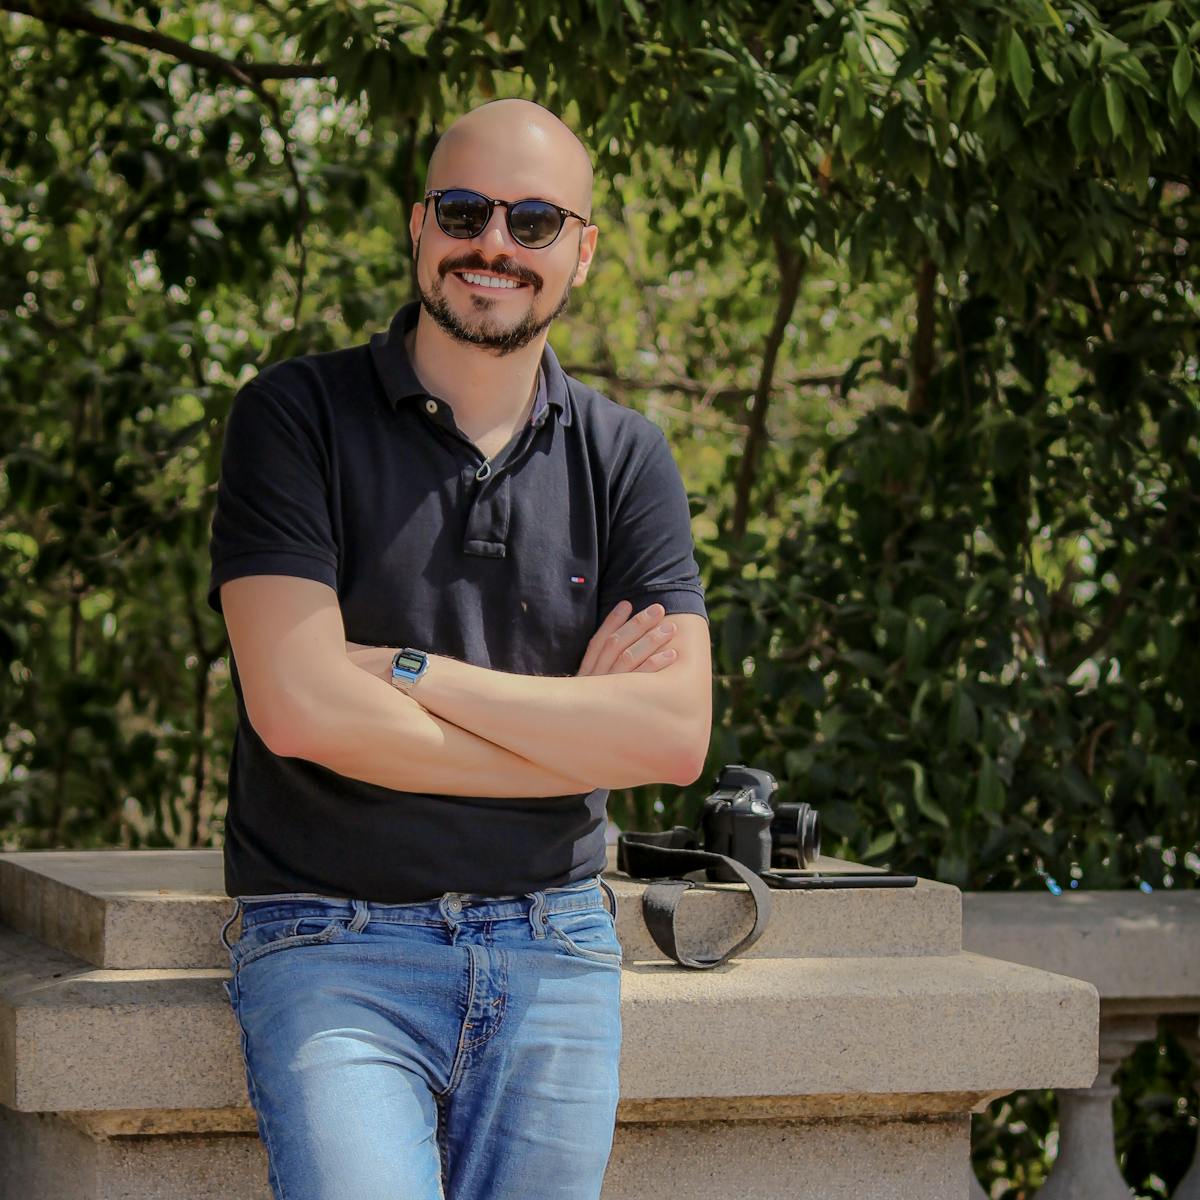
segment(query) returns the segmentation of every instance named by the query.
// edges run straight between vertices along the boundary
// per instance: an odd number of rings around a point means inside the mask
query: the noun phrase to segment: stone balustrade
[[[1099,1071],[1091,1087],[1058,1090],[1059,1151],[1048,1181],[1038,1192],[1039,1200],[1129,1200],[1131,1195],[1116,1162],[1113,1125],[1114,1073],[1137,1044],[1156,1038],[1158,1022],[1168,1020],[1195,1059],[1200,1047],[1200,891],[1129,891],[1064,892],[968,893],[963,895],[964,947],[979,953],[1089,981],[1095,985],[1100,997]],[[1173,1193],[1172,1200],[1200,1200],[1200,1147],[1190,1168]],[[985,1193],[972,1175],[972,1196],[984,1200]]]
[[[737,1195],[741,1200],[962,1199],[969,1180],[970,1117],[997,1097],[1022,1088],[1088,1089],[1096,1075],[1099,996],[1093,984],[962,948],[962,898],[956,888],[922,879],[914,889],[776,892],[770,927],[747,955],[712,971],[687,971],[662,957],[640,918],[641,884],[610,871],[625,957],[622,982],[621,1096],[604,1200],[641,1200],[667,1192],[694,1200]],[[217,933],[233,906],[223,890],[220,851],[110,851],[0,853],[0,1195],[30,1200],[267,1200],[266,1162],[248,1099],[236,1023],[222,986],[229,967]],[[750,898],[740,886],[716,885],[686,895],[679,922],[691,950],[710,951],[750,926]],[[846,870],[847,864],[822,859],[821,870]]]

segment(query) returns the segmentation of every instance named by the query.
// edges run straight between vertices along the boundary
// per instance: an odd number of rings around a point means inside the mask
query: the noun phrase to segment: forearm
[[[309,759],[343,775],[395,790],[435,794],[504,797],[550,797],[588,792],[596,785],[579,778],[579,773],[558,771],[514,753],[431,712],[381,678],[361,669],[347,658],[323,676],[321,693],[300,704],[290,723],[291,735],[280,735],[278,753]]]
[[[560,678],[509,674],[481,668],[439,656],[430,656],[430,667],[414,691],[414,698],[428,711],[555,772],[582,774],[603,788],[624,788],[655,782],[690,784],[700,771],[708,741],[711,716],[711,690],[706,678],[699,689],[682,689],[668,671]]]

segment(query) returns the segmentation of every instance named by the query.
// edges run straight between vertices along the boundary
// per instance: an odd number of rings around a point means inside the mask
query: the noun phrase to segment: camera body
[[[715,783],[715,790],[705,799],[701,813],[702,848],[741,862],[757,873],[770,870],[772,866],[808,866],[820,853],[819,815],[806,803],[773,803],[779,784],[769,772],[739,764],[722,767]],[[710,881],[737,882],[739,877],[721,863],[706,869]]]

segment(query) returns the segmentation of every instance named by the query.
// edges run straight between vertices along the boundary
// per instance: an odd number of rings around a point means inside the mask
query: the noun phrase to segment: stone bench
[[[621,1096],[604,1200],[640,1200],[670,1191],[693,1200],[711,1197],[962,1200],[969,1183],[970,1114],[1013,1089],[1089,1087],[1097,1071],[1098,993],[1088,982],[962,950],[961,894],[953,887],[921,879],[916,888],[774,893],[771,925],[747,955],[712,971],[684,971],[661,956],[640,919],[641,884],[609,871],[618,900],[618,932],[623,944]],[[221,984],[229,972],[218,932],[234,903],[224,895],[220,851],[110,851],[0,853],[0,1194],[28,1200],[256,1200],[269,1198],[265,1158],[247,1096],[237,1025]],[[749,896],[736,885],[712,885],[683,899],[681,925],[695,951],[726,943],[752,919]],[[864,869],[822,859],[822,870]]]
[[[1038,1193],[1040,1200],[1128,1200],[1131,1194],[1116,1162],[1113,1125],[1114,1073],[1137,1044],[1156,1038],[1159,1021],[1167,1021],[1194,1058],[1200,1055],[1200,890],[1063,892],[964,893],[964,944],[969,950],[1090,981],[1100,997],[1099,1071],[1092,1087],[1059,1091],[1059,1151],[1050,1177]],[[1200,1150],[1173,1194],[1173,1200],[1200,1200]],[[971,1193],[978,1200],[984,1195],[977,1183]]]

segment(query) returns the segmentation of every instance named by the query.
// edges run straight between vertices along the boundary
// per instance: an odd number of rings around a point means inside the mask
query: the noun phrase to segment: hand
[[[623,600],[611,612],[593,636],[576,677],[634,672],[658,672],[676,658],[678,652],[667,646],[676,631],[675,623],[668,622],[660,623],[665,615],[665,608],[657,602],[631,618],[632,604]]]

